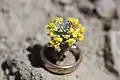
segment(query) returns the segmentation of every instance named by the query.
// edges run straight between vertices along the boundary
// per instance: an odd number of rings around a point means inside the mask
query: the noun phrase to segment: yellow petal
[[[70,35],[64,35],[65,40],[66,39],[70,38]]]
[[[84,40],[84,36],[82,34],[79,38],[78,36],[78,41],[80,41]]]
[[[80,29],[80,33],[84,33],[85,32],[85,28],[83,27],[81,28]]]
[[[79,25],[79,21],[76,17],[76,19],[74,19],[74,26],[78,26]]]
[[[72,35],[74,38],[77,37],[77,32],[73,32],[75,33],[72,33]]]
[[[70,31],[71,33],[75,31],[73,28],[70,28]]]
[[[71,38],[65,42],[69,43],[67,44],[73,44],[77,41],[73,38]]]
[[[72,46],[73,44],[68,43],[70,44],[67,45]]]
[[[59,45],[55,45],[53,46],[55,49],[59,48]]]
[[[69,17],[68,16],[67,21],[72,22],[73,26],[78,26],[79,24],[79,20],[77,18],[73,18]]]
[[[50,40],[49,43],[53,46],[55,44],[53,40]]]
[[[58,23],[62,23],[63,19],[62,17],[56,17],[53,22],[56,24]]]
[[[54,32],[50,31],[49,33],[50,37],[55,38],[57,38],[57,36],[58,35],[54,34]]]
[[[56,38],[56,40],[60,43],[64,40],[61,38]]]

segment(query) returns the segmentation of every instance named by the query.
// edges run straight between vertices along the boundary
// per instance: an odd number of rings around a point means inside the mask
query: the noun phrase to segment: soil
[[[65,59],[64,57],[63,61],[57,61],[56,64],[61,65],[67,65],[74,64],[76,61],[75,57],[70,51],[66,51],[64,55],[65,55]]]

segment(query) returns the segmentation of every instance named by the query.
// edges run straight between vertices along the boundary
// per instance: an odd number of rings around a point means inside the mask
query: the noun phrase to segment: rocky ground
[[[120,80],[120,25],[120,0],[0,0],[0,80]],[[74,72],[70,74],[64,75],[56,75],[49,72],[44,69],[42,65],[40,65],[39,54],[39,52],[44,45],[48,42],[49,38],[45,33],[44,31],[44,27],[51,18],[55,17],[56,16],[71,17],[75,17],[79,18],[81,22],[85,27],[86,29],[85,38],[84,42],[80,44],[80,47],[84,56],[83,60],[78,69]]]

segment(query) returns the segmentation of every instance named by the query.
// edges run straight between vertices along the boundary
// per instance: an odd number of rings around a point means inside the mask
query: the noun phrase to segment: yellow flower
[[[52,46],[56,49],[59,48],[59,45],[54,45]]]
[[[79,24],[79,20],[77,18],[73,18],[69,17],[68,16],[67,21],[72,22],[73,26],[78,26]]]
[[[57,26],[53,23],[51,22],[46,26],[50,31],[54,31],[54,30],[56,27]]]
[[[49,35],[51,38],[51,40],[49,42],[51,46],[55,48],[55,49],[60,48],[60,45],[66,43],[68,44],[66,45],[72,46],[76,41],[80,41],[84,40],[84,38],[83,33],[85,32],[85,28],[81,25],[83,24],[80,24],[79,20],[76,18],[68,17],[66,20],[65,24],[68,23],[73,23],[69,25],[68,26],[67,24],[68,28],[65,28],[66,25],[61,24],[63,23],[63,18],[61,17],[57,17],[53,19],[52,19],[45,28],[48,29],[49,33]],[[60,32],[65,29],[66,32]]]
[[[77,26],[79,25],[79,20],[76,18],[74,21],[74,25]]]
[[[75,31],[73,28],[70,28],[70,31],[71,33]]]
[[[85,28],[83,27],[81,27],[79,31],[81,32],[79,33],[84,33],[85,32]]]
[[[58,41],[55,39],[57,38],[53,39],[54,43],[57,44],[58,44]]]
[[[51,40],[48,42],[52,45],[54,45],[55,44],[53,40]]]
[[[78,34],[77,39],[79,40],[77,41],[81,41],[84,40],[84,36],[82,34]]]
[[[56,41],[60,43],[64,40],[61,38],[56,38]]]
[[[60,24],[63,20],[63,18],[61,16],[59,19]]]
[[[71,46],[77,41],[73,38],[71,38],[66,41],[67,42],[69,46]]]
[[[52,44],[50,45],[56,49],[59,47],[60,43],[58,43],[58,42],[54,40],[50,40],[50,42],[48,43]]]
[[[70,38],[70,35],[64,35],[63,37],[66,39]]]
[[[52,36],[55,34],[53,32],[49,32],[49,35]]]
[[[76,38],[78,33],[76,31],[72,33],[72,35],[75,39]]]
[[[79,28],[83,27],[82,24],[79,24],[78,26]]]
[[[56,17],[53,21],[55,24],[60,23],[62,23],[63,19],[62,17]]]
[[[51,30],[49,33],[50,36],[54,38],[57,37]]]

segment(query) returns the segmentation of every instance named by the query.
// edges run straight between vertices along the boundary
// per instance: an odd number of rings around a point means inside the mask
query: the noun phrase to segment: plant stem
[[[60,52],[58,52],[58,60],[61,61],[64,59],[64,53],[68,48],[68,46],[62,46]]]

